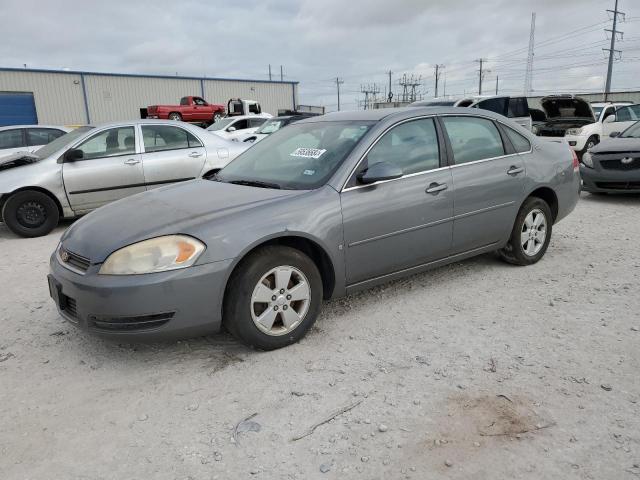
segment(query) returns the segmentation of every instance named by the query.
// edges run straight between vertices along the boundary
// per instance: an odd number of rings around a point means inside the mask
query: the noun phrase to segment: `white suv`
[[[207,130],[211,133],[228,140],[236,141],[246,134],[254,133],[264,122],[273,117],[267,113],[256,114],[229,116],[221,119],[209,126]]]
[[[564,139],[569,143],[570,147],[581,155],[594,146],[599,143],[601,139],[606,137],[615,131],[622,131],[621,125],[617,122],[616,113],[617,109],[630,105],[632,102],[592,102],[591,106],[597,119],[595,123],[591,123],[578,128],[571,128],[566,131]]]

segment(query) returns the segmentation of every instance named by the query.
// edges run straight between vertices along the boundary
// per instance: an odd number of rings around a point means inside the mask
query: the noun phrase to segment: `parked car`
[[[582,157],[580,167],[582,182],[582,190],[593,193],[640,193],[640,122],[636,122],[614,138],[605,138],[598,144],[588,150]]]
[[[15,125],[0,127],[0,158],[19,152],[34,152],[38,149],[70,131],[70,128],[60,126],[40,125]]]
[[[594,113],[589,103],[580,97],[572,95],[551,95],[542,98],[540,101],[541,107],[545,114],[545,120],[537,122],[532,131],[537,135],[545,137],[564,137],[568,130],[581,128],[596,121]]]
[[[564,137],[572,148],[581,156],[589,149],[596,145],[601,139],[607,136],[616,128],[614,124],[618,123],[615,119],[615,115],[616,109],[630,104],[632,102],[622,102],[618,103],[610,102],[592,102],[591,106],[595,116],[596,122],[576,128],[571,128],[567,130]],[[619,132],[625,128],[618,128]]]
[[[308,115],[303,114],[299,115],[291,115],[274,117],[265,121],[254,133],[244,133],[237,137],[237,141],[243,142],[254,143],[259,141],[289,124],[309,117],[314,115]]]
[[[33,153],[22,152],[0,159],[0,206],[1,218],[10,230],[20,236],[33,237],[47,234],[58,224],[59,218],[77,217],[115,200],[169,183],[181,182],[211,175],[247,148],[247,145],[233,143],[209,134],[204,129],[184,123],[169,123],[162,121],[146,120],[81,127],[57,139]]]
[[[238,140],[246,134],[251,134],[256,132],[258,128],[262,126],[268,119],[272,118],[271,114],[261,113],[262,114],[242,115],[223,118],[207,128],[209,132],[227,140]]]
[[[181,337],[215,331],[223,325],[244,343],[265,350],[282,347],[299,340],[317,319],[323,299],[337,297],[397,278],[497,249],[505,260],[522,266],[541,260],[550,242],[553,225],[571,212],[577,202],[580,183],[577,157],[565,143],[541,140],[508,119],[488,111],[453,108],[402,108],[333,113],[290,124],[243,152],[213,179],[166,187],[110,204],[78,220],[64,234],[50,261],[49,289],[63,318],[93,333],[125,338]]]
[[[480,95],[453,99],[436,99],[414,102],[410,106],[442,106],[463,107],[478,108],[494,112],[502,115],[508,117],[528,130],[532,129],[532,122],[528,104],[527,98],[523,96],[502,96],[498,95],[492,96],[484,96]]]
[[[153,105],[147,107],[147,114],[146,118],[153,119],[164,119],[209,125],[221,119],[225,114],[225,106],[220,104],[210,104],[200,97],[192,96],[188,96],[181,98],[179,105]]]

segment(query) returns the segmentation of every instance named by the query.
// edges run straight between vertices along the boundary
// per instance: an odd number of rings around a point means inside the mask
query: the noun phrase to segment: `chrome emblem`
[[[632,163],[634,159],[630,157],[624,157],[626,158],[622,158],[621,161],[622,164],[628,164]]]
[[[67,251],[62,250],[60,254],[60,257],[62,261],[66,263],[69,259],[69,255]]]

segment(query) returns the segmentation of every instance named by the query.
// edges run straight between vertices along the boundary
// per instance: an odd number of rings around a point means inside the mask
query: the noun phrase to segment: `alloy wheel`
[[[304,274],[295,267],[283,265],[273,268],[266,273],[255,286],[251,298],[251,314],[254,324],[263,332],[269,335],[276,336],[285,335],[297,328],[304,319],[308,311],[311,300],[311,290],[309,282]]]
[[[521,234],[521,242],[522,248],[525,254],[532,257],[538,254],[543,247],[545,243],[547,232],[547,220],[542,210],[538,209],[533,209],[527,215],[523,223]]]
[[[44,224],[47,218],[46,208],[40,203],[35,201],[27,201],[19,206],[16,213],[18,222],[24,227],[29,228],[36,228]]]

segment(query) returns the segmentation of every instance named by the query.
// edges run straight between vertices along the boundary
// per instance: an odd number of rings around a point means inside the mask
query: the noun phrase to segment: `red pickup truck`
[[[179,105],[153,105],[147,107],[147,118],[167,119],[195,123],[203,123],[208,125],[213,123],[221,118],[225,115],[225,106],[218,104],[210,104],[200,97],[192,96],[186,96],[181,99]]]

